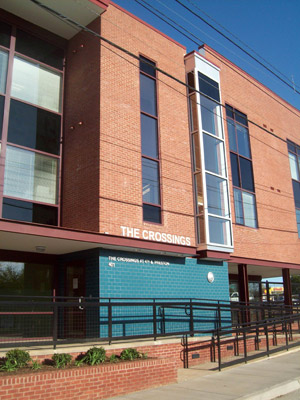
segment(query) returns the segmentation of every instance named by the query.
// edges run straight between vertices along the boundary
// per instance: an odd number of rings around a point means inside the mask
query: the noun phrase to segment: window
[[[233,189],[235,210],[236,222],[238,224],[254,228],[257,228],[256,204],[254,182],[252,166],[251,154],[249,137],[247,116],[226,104],[227,125],[229,141]]]
[[[297,145],[289,141],[288,142],[288,151],[290,167],[292,180],[293,189],[295,206],[296,210],[296,216],[297,224],[298,236],[300,239],[300,146]]]
[[[0,179],[4,183],[3,190],[0,194],[0,213],[3,218],[44,224],[55,225],[59,224],[58,216],[59,182],[61,123],[62,86],[64,51],[57,47],[13,26],[0,23],[0,147],[5,166],[3,174]],[[6,112],[8,116],[8,123],[3,124],[3,116]],[[6,80],[10,72],[11,82]],[[10,92],[10,96],[3,96]]]
[[[156,74],[155,63],[141,56],[140,57],[140,96],[141,118],[141,131],[142,153],[142,179],[143,201],[143,220],[154,223],[161,223],[161,206],[160,183],[160,167],[158,135],[157,95],[156,80]]]

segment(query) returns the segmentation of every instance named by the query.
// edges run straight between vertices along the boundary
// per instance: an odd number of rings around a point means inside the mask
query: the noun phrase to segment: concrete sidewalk
[[[116,397],[110,400],[200,400],[270,400],[287,393],[291,392],[300,388],[300,350],[297,349],[275,355],[271,357],[225,369],[221,371],[209,371],[200,366],[185,370],[180,370],[178,383]]]

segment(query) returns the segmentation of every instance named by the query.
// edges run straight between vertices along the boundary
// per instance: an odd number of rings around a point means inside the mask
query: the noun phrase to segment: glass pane
[[[8,48],[10,47],[11,26],[1,21],[0,24],[0,45],[1,45]]]
[[[243,156],[249,158],[251,158],[250,149],[249,137],[248,133],[248,129],[238,124],[236,124],[237,133],[238,147],[238,153]]]
[[[209,216],[209,231],[210,243],[214,243],[224,245],[231,245],[230,240],[230,228],[229,221],[226,221],[220,218]]]
[[[4,99],[6,99],[2,96],[0,96],[0,140],[2,137],[2,128],[3,122],[4,106]]]
[[[227,120],[227,125],[229,141],[230,150],[237,152],[237,148],[236,137],[235,125],[233,121],[229,120]]]
[[[198,74],[199,78],[199,85],[201,93],[203,93],[215,100],[219,102],[220,101],[219,90],[219,86],[217,82],[211,79],[207,76],[199,72]]]
[[[45,206],[40,204],[36,204],[13,199],[7,199],[3,198],[3,218],[21,221],[32,222],[43,224],[52,225],[57,225],[57,207]]]
[[[241,187],[244,189],[254,192],[254,185],[252,167],[252,162],[241,157],[239,157],[240,164],[241,178],[242,183]]]
[[[7,76],[8,58],[8,53],[4,51],[0,50],[0,91],[1,93],[5,93],[6,91],[6,80]]]
[[[197,132],[192,135],[193,145],[194,168],[195,172],[200,171],[201,169],[201,159],[200,146],[199,137],[199,133]]]
[[[146,155],[153,158],[158,158],[158,145],[157,124],[157,120],[148,116],[141,114],[141,125],[142,147],[142,154]]]
[[[9,121],[8,134],[8,141],[23,146],[58,155],[60,148],[60,127],[61,119],[60,115],[55,114],[15,100],[11,100]]]
[[[148,114],[155,116],[157,115],[156,102],[156,81],[153,79],[142,74],[140,74],[140,91],[141,111],[142,111]]]
[[[239,111],[237,110],[235,110],[235,117],[236,121],[242,124],[247,126],[248,125],[247,116]]]
[[[242,192],[243,205],[244,211],[244,220],[245,218],[244,224],[249,227],[256,228],[257,226],[256,210],[255,203],[255,196],[251,194],[246,192]]]
[[[296,208],[300,209],[300,182],[294,181],[294,180],[292,181],[293,187],[294,196],[295,206]]]
[[[202,129],[219,137],[222,137],[221,124],[220,118],[219,115],[219,106],[214,102],[208,99],[203,96],[201,96],[201,109]]]
[[[233,186],[239,187],[241,186],[240,183],[239,171],[238,164],[238,158],[236,154],[230,153],[231,164],[232,176],[232,180]]]
[[[33,64],[21,58],[15,57],[13,69],[12,88],[11,96],[12,96],[25,101],[45,108],[56,112],[60,112],[61,74],[48,70],[42,67],[38,64]]]
[[[208,213],[226,217],[229,217],[228,197],[226,181],[225,180],[209,174],[206,174],[207,199]]]
[[[231,106],[227,105],[225,106],[226,108],[226,115],[231,118],[233,119],[234,118],[234,114],[233,109]]]
[[[23,31],[18,29],[16,39],[16,51],[29,57],[37,60],[58,69],[62,70],[63,68],[64,53],[63,49],[61,49],[49,43],[42,40]]]
[[[300,210],[296,209],[296,214],[297,224],[298,236],[300,239]]]
[[[159,180],[159,173],[158,162],[143,158],[142,161],[142,166],[143,198],[143,202],[155,204],[160,204]]]
[[[204,149],[205,167],[206,170],[217,174],[222,176],[226,175],[225,165],[224,152],[223,142],[213,137],[206,134],[203,134]]]
[[[299,182],[299,172],[297,162],[297,156],[291,153],[289,153],[289,160],[291,173],[292,179],[298,180]]]
[[[155,67],[155,63],[142,56],[140,56],[140,70],[154,77],[156,77],[156,69],[153,67]]]
[[[0,295],[8,294],[36,296],[52,296],[53,282],[53,265],[44,265],[27,263],[6,261],[0,261]]]
[[[241,191],[237,189],[234,189],[234,199],[235,211],[236,223],[244,225],[243,208]]]
[[[196,213],[199,214],[200,214],[200,210],[204,209],[203,208],[203,189],[202,176],[201,172],[195,175],[195,184],[196,202],[197,209]]]
[[[143,204],[143,220],[146,221],[156,223],[161,223],[161,208],[159,207],[152,206],[145,204]]]
[[[196,97],[196,93],[194,93],[189,97],[190,111],[191,130],[192,132],[195,131],[196,131],[199,129],[198,124],[198,107]]]
[[[288,141],[287,144],[288,142],[288,150],[292,151],[292,152],[296,153],[296,146],[292,143]]]
[[[56,159],[26,150],[7,146],[5,166],[4,191],[4,195],[29,200],[53,204],[57,204],[57,187],[58,161]]]
[[[204,215],[200,215],[202,216],[197,217],[196,221],[197,227],[197,237],[198,243],[206,243],[206,239],[205,224],[205,220]]]

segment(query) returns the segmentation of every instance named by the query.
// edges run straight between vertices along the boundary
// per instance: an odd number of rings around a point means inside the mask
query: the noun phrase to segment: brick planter
[[[148,388],[175,382],[177,381],[177,371],[176,364],[174,359],[151,359],[113,364],[105,364],[100,366],[90,367],[78,367],[73,369],[49,371],[45,372],[35,372],[17,375],[0,377],[0,400],[12,400],[16,399],[21,400],[51,399],[62,400],[92,400],[103,399]]]

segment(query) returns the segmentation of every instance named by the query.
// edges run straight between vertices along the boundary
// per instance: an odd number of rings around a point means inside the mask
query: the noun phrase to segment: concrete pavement
[[[271,357],[225,369],[220,372],[208,370],[203,366],[194,367],[187,370],[179,370],[178,383],[116,397],[110,400],[223,400],[270,400],[280,396],[294,391],[300,389],[300,348],[286,352],[280,353]]]

